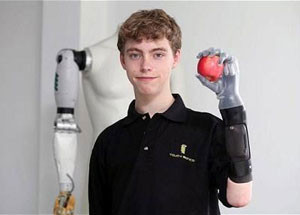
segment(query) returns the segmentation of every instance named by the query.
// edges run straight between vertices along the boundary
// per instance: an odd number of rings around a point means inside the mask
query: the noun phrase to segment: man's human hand
[[[217,94],[217,97],[220,101],[219,105],[219,109],[225,109],[239,106],[244,105],[242,101],[239,94],[239,68],[238,61],[235,57],[231,56],[219,49],[210,48],[199,53],[197,57],[199,60],[203,57],[210,56],[220,56],[219,63],[224,65],[224,69],[223,74],[220,79],[216,82],[212,82],[208,80],[203,76],[197,73],[196,76],[200,81],[203,85],[207,87]]]

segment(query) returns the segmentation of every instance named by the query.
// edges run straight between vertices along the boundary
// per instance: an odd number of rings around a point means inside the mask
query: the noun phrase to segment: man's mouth
[[[155,79],[157,77],[137,77],[138,80],[142,80],[147,81]]]

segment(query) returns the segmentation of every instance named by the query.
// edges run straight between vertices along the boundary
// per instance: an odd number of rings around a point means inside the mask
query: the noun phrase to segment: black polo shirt
[[[151,119],[148,114],[139,114],[135,109],[135,100],[132,101],[129,107],[127,116],[107,128],[99,135],[93,149],[90,162],[89,179],[89,206],[90,214],[105,215],[210,215],[219,214],[218,197],[224,205],[230,207],[226,199],[227,174],[229,167],[229,159],[226,153],[224,142],[224,125],[220,119],[208,113],[197,112],[185,107],[180,95],[172,94],[176,101],[163,113],[156,113]]]

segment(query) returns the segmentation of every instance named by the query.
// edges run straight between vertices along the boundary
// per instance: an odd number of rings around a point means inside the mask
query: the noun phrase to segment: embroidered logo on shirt
[[[195,162],[195,159],[190,158],[186,156],[185,156],[187,145],[183,144],[181,144],[180,150],[181,154],[179,154],[169,153],[170,156],[176,158],[181,158],[186,160],[190,162]]]

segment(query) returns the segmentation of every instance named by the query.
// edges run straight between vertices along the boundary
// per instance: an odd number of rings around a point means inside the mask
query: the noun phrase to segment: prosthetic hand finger
[[[237,59],[233,56],[229,56],[229,55],[225,53],[221,53],[220,60],[221,63],[225,64],[224,69],[224,75],[227,76],[233,76],[237,73],[238,69],[237,64]]]
[[[205,57],[209,55],[210,55],[211,51],[212,48],[208,49],[203,51],[203,57]]]
[[[220,88],[219,84],[220,86],[219,82],[215,83],[217,82],[211,82],[204,77],[199,74],[198,74],[196,75],[195,75],[200,82],[205,86],[212,90],[213,91],[218,94],[220,92]]]
[[[212,47],[210,48],[205,50],[198,53],[197,58],[200,59],[203,57],[210,56],[220,56],[220,53],[222,53],[222,50],[220,49],[216,49]]]
[[[214,56],[219,54],[220,50],[221,49],[216,49],[212,47],[209,48],[203,51],[203,55],[204,57],[209,56]]]
[[[221,53],[220,54],[219,64],[224,64],[225,61],[228,57],[227,53],[223,52]],[[225,76],[228,75],[228,71],[227,71],[224,69],[223,73]]]
[[[197,56],[198,59],[201,59],[203,56],[203,52],[199,52]]]
[[[197,58],[200,59],[203,57],[205,57],[209,55],[210,53],[209,49],[205,50],[204,50],[198,53]]]
[[[231,61],[230,65],[231,69],[230,72],[231,70],[231,75],[233,76],[239,74],[239,67],[238,60],[233,56],[231,57]]]
[[[229,71],[231,70],[230,65],[226,64],[225,63],[223,72],[224,76],[229,76],[231,72]]]
[[[213,47],[209,47],[211,48],[202,51],[198,53],[197,58],[199,59],[206,56],[211,56],[219,54],[221,51],[220,49],[214,49]]]
[[[226,53],[224,52],[220,54],[220,58],[219,63],[225,64],[224,73],[225,76],[234,76],[239,70],[238,63],[237,59],[233,56],[230,56]]]
[[[211,48],[207,50],[209,50],[209,55],[210,57],[215,56],[220,56],[221,50],[220,49],[216,49],[212,47]]]
[[[219,63],[219,64],[223,64],[225,60],[228,56],[227,53],[223,52],[221,52],[219,56],[220,56]]]

